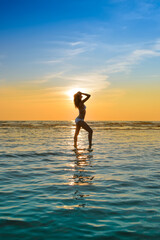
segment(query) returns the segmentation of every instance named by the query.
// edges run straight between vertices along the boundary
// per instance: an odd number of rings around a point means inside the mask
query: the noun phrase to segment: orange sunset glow
[[[36,86],[28,87],[30,86],[20,87],[16,87],[4,87],[0,89],[0,100],[1,104],[0,109],[1,113],[1,120],[73,120],[77,113],[74,106],[73,101],[73,95],[79,90],[88,91],[91,95],[91,99],[87,103],[87,111],[86,120],[126,120],[130,121],[135,120],[160,120],[159,104],[160,100],[159,90],[156,88],[147,86],[145,89],[140,88],[122,89],[115,89],[109,88],[100,92],[93,92],[89,89],[76,88],[72,88],[68,90],[60,90],[48,89],[47,88],[45,92],[43,89],[37,89]]]

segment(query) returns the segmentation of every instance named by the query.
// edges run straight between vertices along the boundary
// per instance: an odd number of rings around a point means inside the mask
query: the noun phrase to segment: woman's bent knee
[[[90,127],[89,134],[93,134],[93,131]]]

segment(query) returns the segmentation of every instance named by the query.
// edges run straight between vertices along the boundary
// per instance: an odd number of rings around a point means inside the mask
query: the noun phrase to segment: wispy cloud
[[[38,79],[27,81],[27,83],[40,84],[51,83],[56,81],[62,79],[62,77],[64,73],[62,72],[57,72],[53,73],[47,74],[46,75],[39,79]]]
[[[153,42],[148,42],[136,44],[117,45],[105,43],[97,42],[93,41],[89,49],[87,49],[89,45],[89,40],[88,42],[83,39],[78,41],[70,41],[67,48],[59,51],[65,52],[64,57],[60,59],[50,60],[46,61],[47,64],[52,63],[57,63],[60,68],[59,69],[55,68],[39,80],[35,80],[34,83],[38,83],[42,84],[44,91],[53,91],[53,89],[57,89],[55,91],[60,94],[72,88],[83,88],[88,89],[89,92],[100,92],[108,89],[111,84],[110,76],[115,73],[130,73],[131,71],[137,64],[142,63],[146,59],[160,56],[160,41],[159,39]],[[102,63],[96,66],[96,57],[94,60],[94,50],[97,54],[97,52],[103,53],[103,58],[98,60]],[[80,66],[78,66],[76,61],[81,53],[85,55],[81,57]],[[87,68],[85,68],[85,63],[83,63],[83,59],[88,63]],[[72,68],[68,68],[69,58]],[[119,89],[117,89],[116,95],[119,94]],[[122,88],[119,95],[123,92]],[[105,54],[106,56],[107,59],[105,59]]]
[[[100,40],[96,41],[93,37],[92,41],[89,36],[84,39],[83,38],[76,41],[69,41],[65,43],[66,48],[62,48],[61,43],[57,51],[59,55],[64,56],[60,58],[58,55],[56,58],[44,61],[43,63],[48,64],[59,64],[59,66],[63,64],[63,68],[65,68],[66,63],[70,63],[73,67],[75,65],[74,62],[75,58],[77,60],[79,55],[83,53],[84,60],[88,59],[88,67],[90,67],[90,63],[89,61],[93,62],[94,53],[97,52],[104,56],[106,52],[106,59],[102,58],[102,62],[101,67],[97,67],[97,72],[104,74],[110,74],[118,72],[129,72],[132,68],[135,65],[142,61],[146,58],[156,57],[160,56],[160,41],[159,39],[151,44],[152,43],[140,43],[139,45],[134,43],[133,44],[119,45],[115,45],[110,43],[100,42]],[[116,58],[111,56],[116,54]],[[83,58],[81,58],[82,64],[83,66]],[[106,66],[103,64],[106,63]],[[96,62],[96,58],[94,61]],[[92,72],[93,70],[89,71]]]
[[[90,91],[99,91],[103,89],[108,87],[110,84],[107,79],[108,79],[108,76],[105,76],[107,75],[96,72],[91,72],[87,74],[81,74],[73,76],[68,77],[68,80],[69,78],[71,82],[72,80],[72,86],[75,87],[81,87],[81,86],[85,88],[90,89]]]
[[[109,82],[107,80],[108,77],[106,75],[94,72],[86,74],[66,74],[65,72],[61,72],[61,73],[45,76],[45,79],[49,79],[47,80],[51,82],[49,83],[53,83],[58,80],[59,83],[62,82],[64,83],[63,88],[79,87],[83,87],[89,89],[91,89],[91,91],[100,90],[106,88],[109,84]]]
[[[85,44],[83,41],[76,41],[74,42],[70,42],[71,47],[72,46],[75,46]]]
[[[50,64],[48,65],[54,64],[52,65],[57,64],[65,63],[68,61],[72,61],[73,58],[73,61],[75,57],[77,57],[82,54],[86,54],[94,50],[96,46],[95,42],[92,41],[94,40],[89,39],[88,40],[86,36],[81,39],[74,40],[69,40],[63,41],[65,40],[53,41],[48,41],[44,43],[47,45],[46,54],[45,60],[38,60],[34,63],[45,64]]]
[[[106,72],[108,74],[120,72],[129,72],[132,68],[135,65],[147,58],[158,57],[160,56],[160,42],[158,39],[153,45],[149,46],[147,47],[149,48],[136,49],[131,52],[127,55],[114,58],[107,61],[107,65],[103,72]]]
[[[84,73],[80,74],[69,74],[65,72],[59,72],[52,74],[48,74],[41,79],[32,81],[32,84],[42,84],[40,88],[41,89],[43,89],[44,93],[51,95],[49,94],[53,93],[57,95],[56,96],[60,95],[65,97],[64,93],[70,90],[75,88],[80,89],[84,89],[90,92],[98,92],[107,88],[110,84],[108,81],[108,76],[105,75],[97,72],[93,72],[85,74]]]
[[[153,48],[153,50],[158,51],[160,51],[160,39],[158,39],[154,45]]]
[[[62,59],[54,59],[43,61],[37,61],[38,65],[39,63],[44,64],[58,64],[63,62],[64,60],[64,58],[60,58]]]
[[[123,15],[124,19],[129,20],[135,20],[148,19],[153,18],[159,15],[159,10],[158,10],[156,1],[148,0],[140,0],[142,1],[136,0],[133,4],[132,10],[128,11],[129,12]]]
[[[87,51],[88,51],[87,48],[81,47],[82,48],[69,49],[65,51],[66,55],[66,57],[70,57],[73,56],[78,55]]]

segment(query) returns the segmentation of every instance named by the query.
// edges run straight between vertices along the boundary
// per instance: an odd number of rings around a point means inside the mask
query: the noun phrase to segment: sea
[[[160,240],[160,122],[140,121],[117,122],[113,121],[91,121],[87,122],[93,130],[93,144],[92,149],[88,149],[88,133],[81,128],[78,138],[78,148],[74,150],[73,141],[75,129],[75,121],[0,121],[0,240],[52,240],[56,239],[69,240],[89,240],[126,240]]]

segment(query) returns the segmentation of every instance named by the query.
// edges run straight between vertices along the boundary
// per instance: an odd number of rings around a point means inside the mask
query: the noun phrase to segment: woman
[[[81,127],[87,131],[88,131],[89,148],[91,148],[92,144],[92,135],[93,131],[89,126],[84,120],[86,112],[86,106],[84,105],[84,101],[85,102],[89,99],[91,95],[85,93],[77,92],[74,96],[74,101],[75,107],[79,109],[79,114],[77,118],[75,119],[76,127],[74,138],[74,147],[77,148],[77,138]],[[82,95],[83,95],[87,96],[82,100]]]

